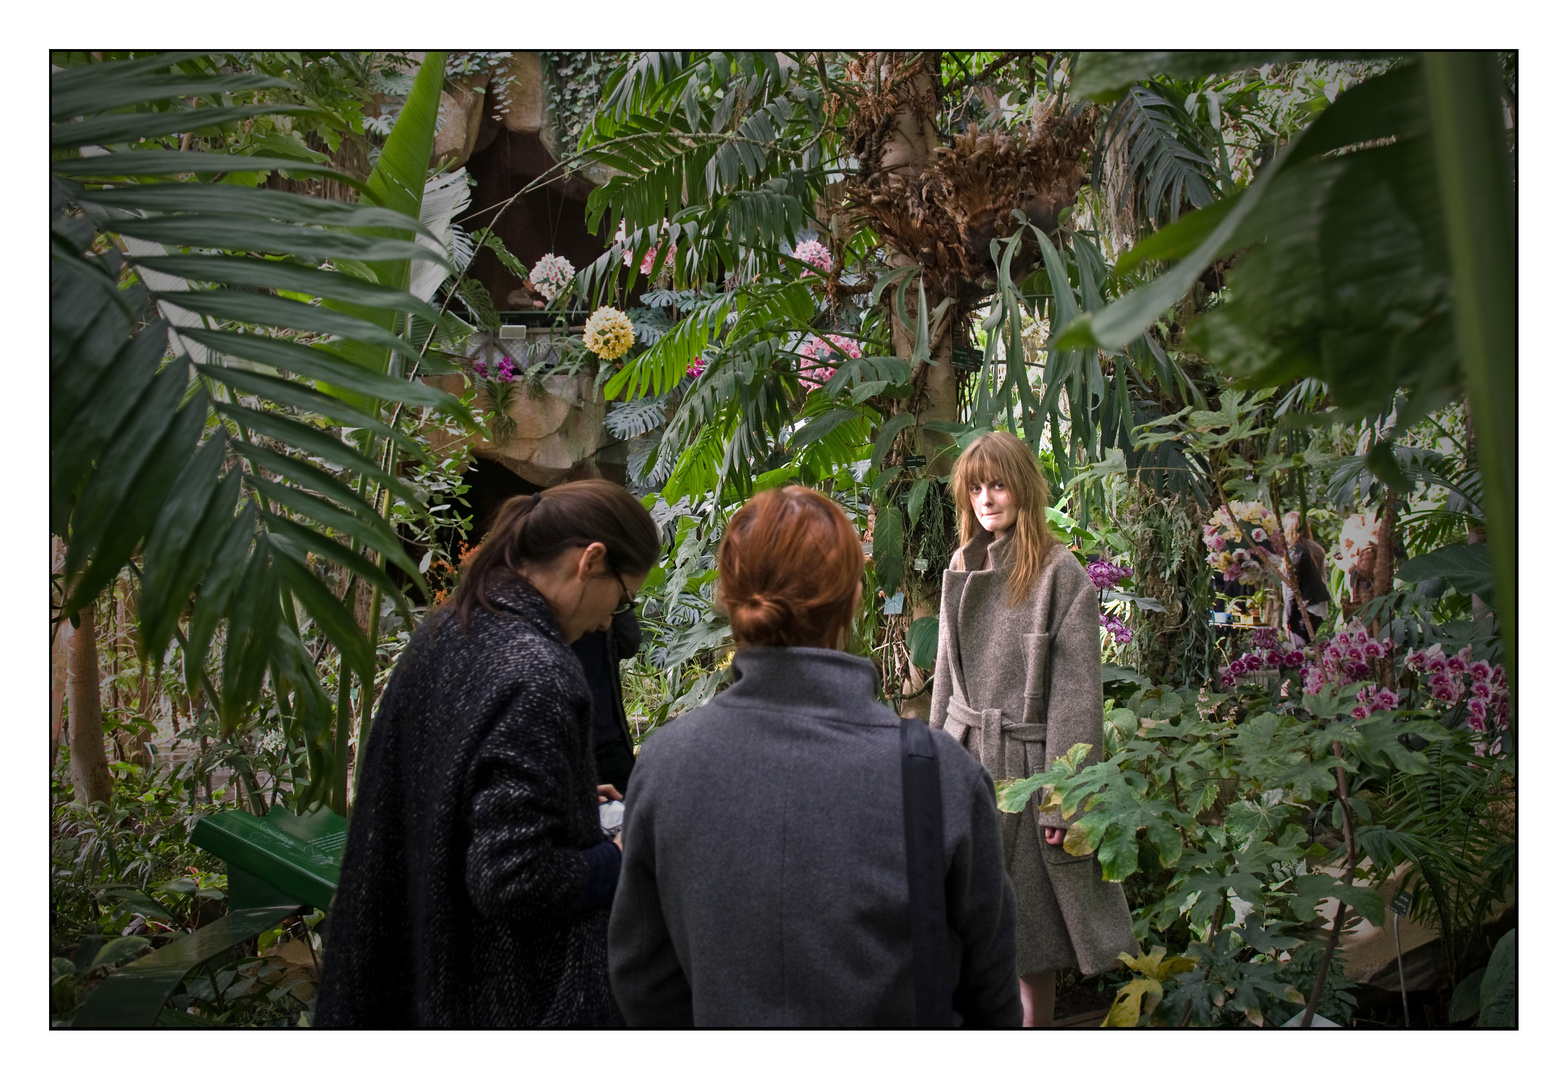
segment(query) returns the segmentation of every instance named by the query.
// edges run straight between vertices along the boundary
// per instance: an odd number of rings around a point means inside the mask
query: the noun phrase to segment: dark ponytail
[[[639,501],[621,486],[604,479],[569,482],[533,495],[514,496],[501,505],[488,535],[468,560],[449,606],[465,631],[474,603],[495,611],[486,594],[489,587],[504,581],[516,579],[524,563],[548,563],[570,548],[581,548],[597,541],[605,546],[609,565],[617,573],[640,575],[652,568],[660,553],[660,537],[652,517]]]

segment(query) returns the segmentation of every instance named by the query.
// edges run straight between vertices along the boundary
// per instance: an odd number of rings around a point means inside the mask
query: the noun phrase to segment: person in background
[[[1304,534],[1299,511],[1289,511],[1280,519],[1290,558],[1302,595],[1298,598],[1286,583],[1282,585],[1285,627],[1292,643],[1303,646],[1312,641],[1318,627],[1327,616],[1331,595],[1326,583],[1325,550],[1310,536],[1310,522]]]
[[[1080,742],[1089,746],[1085,768],[1103,758],[1102,711],[1098,592],[1072,552],[1051,534],[1045,516],[1049,493],[1035,457],[1015,435],[995,432],[980,436],[958,457],[950,483],[959,521],[961,545],[944,574],[930,721],[961,742],[997,780],[1015,780],[1040,772]],[[1096,856],[1066,850],[1067,823],[1056,806],[1040,806],[1036,798],[1022,813],[1003,815],[1003,850],[1018,902],[1018,965],[1024,1026],[1051,1026],[1057,971],[1071,967],[1090,975],[1113,969],[1121,952],[1138,953],[1121,885],[1103,880]]]
[[[591,738],[591,694],[569,644],[591,630],[607,628],[616,609],[626,609],[661,552],[658,531],[642,504],[617,484],[593,479],[507,500],[484,543],[470,558],[453,598],[418,627],[393,671],[364,751],[338,888],[332,904],[314,1025],[331,1028],[620,1026],[608,979],[605,932],[621,863],[620,847],[600,830],[598,782]]]
[[[600,782],[614,788],[618,796],[626,790],[635,761],[634,745],[624,705],[620,665],[622,660],[635,654],[643,636],[634,609],[615,613],[609,629],[589,631],[570,646],[582,665],[593,700],[592,737]]]
[[[843,651],[861,598],[865,559],[845,510],[819,493],[794,485],[759,493],[735,514],[719,549],[719,597],[736,635],[735,682],[711,702],[657,729],[645,740],[627,794],[622,878],[610,921],[610,979],[616,999],[630,1026],[909,1027],[916,1022],[914,948],[904,836],[901,718],[877,700],[877,666]],[[943,1012],[942,988],[951,984],[951,1019],[972,1026],[1018,1026],[1021,1019],[1014,964],[1012,895],[1003,868],[991,777],[955,744],[937,735],[934,744],[943,825],[940,836],[951,974],[936,986],[937,1013]]]

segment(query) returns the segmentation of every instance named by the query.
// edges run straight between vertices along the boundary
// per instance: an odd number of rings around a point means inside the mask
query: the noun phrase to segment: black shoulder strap
[[[942,807],[937,761],[930,727],[918,720],[904,719],[901,730],[904,825],[914,963],[915,1026],[924,1028],[951,1027],[953,1014],[951,968],[946,910]]]

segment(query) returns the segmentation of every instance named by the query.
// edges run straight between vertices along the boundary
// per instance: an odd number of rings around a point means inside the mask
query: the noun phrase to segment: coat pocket
[[[1052,645],[1055,637],[1051,633],[1023,634],[1025,670],[1024,691],[1026,699],[1043,699],[1049,694]]]
[[[1067,852],[1064,845],[1053,845],[1045,843],[1042,837],[1041,844],[1043,859],[1047,865],[1066,865],[1088,863],[1095,859],[1095,853],[1091,852],[1084,855],[1073,855]]]

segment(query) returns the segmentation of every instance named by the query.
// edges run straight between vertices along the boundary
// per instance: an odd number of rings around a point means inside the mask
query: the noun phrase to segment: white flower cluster
[[[529,275],[529,281],[547,302],[552,301],[570,284],[575,274],[575,268],[566,258],[552,254],[545,254],[535,265]]]

